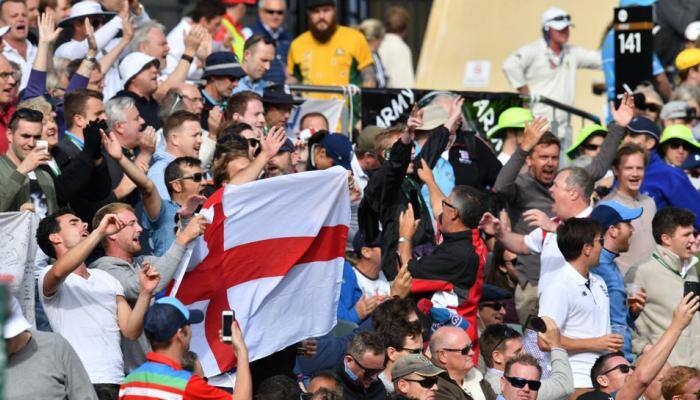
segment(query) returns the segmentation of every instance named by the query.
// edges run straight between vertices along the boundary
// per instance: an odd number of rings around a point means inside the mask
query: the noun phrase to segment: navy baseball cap
[[[691,170],[695,169],[700,168],[700,154],[692,154],[690,155],[689,155],[681,166],[682,169],[687,170]]]
[[[303,103],[303,100],[299,101],[295,100],[290,90],[288,85],[282,84],[276,84],[264,88],[262,100],[264,105],[286,105],[291,106],[297,104]]]
[[[660,138],[661,134],[659,127],[652,121],[644,117],[634,117],[627,126],[627,130],[634,133],[641,134],[645,134],[651,137],[658,143]]]
[[[483,284],[483,289],[482,296],[478,303],[489,301],[495,301],[509,299],[513,297],[513,294],[509,291],[494,285],[488,284]]]
[[[590,216],[594,220],[600,223],[605,231],[611,226],[621,222],[629,222],[641,216],[643,212],[643,208],[629,208],[616,201],[612,200],[610,201],[602,201],[594,208]]]
[[[286,138],[284,143],[280,148],[278,152],[285,152],[292,153],[295,151],[295,147],[292,141],[288,138]]]
[[[364,234],[360,229],[355,235],[352,242],[353,246],[354,252],[359,256],[363,247],[371,247],[369,248],[381,247],[382,239],[382,235],[381,230],[373,241],[368,242]]]
[[[174,297],[163,297],[150,306],[145,317],[143,330],[152,338],[159,341],[164,341],[170,339],[176,334],[177,330],[187,325],[201,323],[204,319],[204,315],[202,311],[198,310],[188,310],[179,300]]]
[[[235,79],[239,79],[247,75],[244,70],[243,70],[239,61],[235,54],[229,51],[212,52],[206,59],[205,62],[204,72],[202,76],[202,79],[212,76],[227,76],[232,77]]]
[[[352,145],[347,136],[335,133],[329,133],[324,136],[320,143],[321,146],[325,149],[328,156],[334,160],[334,165],[341,166],[348,170],[351,170]]]

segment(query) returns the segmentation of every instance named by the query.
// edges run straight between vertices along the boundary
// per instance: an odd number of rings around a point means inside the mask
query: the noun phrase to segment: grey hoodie
[[[104,256],[91,263],[87,268],[96,268],[107,272],[115,278],[122,284],[127,302],[133,309],[140,292],[139,271],[144,262],[150,262],[160,273],[160,281],[154,292],[159,292],[165,288],[173,278],[186,248],[175,241],[162,257],[148,256],[135,256],[133,265],[118,257]],[[145,335],[142,334],[135,342],[122,336],[121,346],[124,360],[124,367],[127,374],[146,361],[145,354],[151,350]]]

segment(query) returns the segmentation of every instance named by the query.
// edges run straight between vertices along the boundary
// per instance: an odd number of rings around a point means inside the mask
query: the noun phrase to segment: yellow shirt
[[[305,32],[292,42],[288,55],[288,65],[289,73],[297,78],[300,83],[312,85],[333,85],[344,86],[350,84],[361,85],[362,81],[359,71],[373,63],[371,52],[364,36],[359,31],[343,26],[338,26],[336,31],[328,42],[320,43],[311,35],[310,31]]]

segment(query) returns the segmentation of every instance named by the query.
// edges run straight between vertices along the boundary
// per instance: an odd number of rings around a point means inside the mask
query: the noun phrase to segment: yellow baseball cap
[[[700,49],[696,48],[690,48],[682,51],[677,55],[675,61],[675,65],[678,70],[684,70],[695,66],[700,64]]]

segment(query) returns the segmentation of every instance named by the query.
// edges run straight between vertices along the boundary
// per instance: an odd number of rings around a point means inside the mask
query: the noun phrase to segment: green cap
[[[567,157],[572,160],[576,158],[576,153],[579,146],[595,133],[601,132],[606,134],[608,132],[606,128],[598,124],[592,124],[581,129],[577,134],[572,145],[566,152]]]
[[[672,125],[665,128],[662,134],[659,144],[663,144],[663,143],[672,139],[677,139],[685,141],[700,150],[700,144],[695,140],[691,129],[684,125]]]
[[[510,128],[519,129],[523,129],[526,123],[533,121],[533,116],[530,110],[520,107],[511,107],[502,112],[499,116],[498,120],[498,124],[487,132],[487,138],[492,139],[501,130]]]
[[[393,366],[391,371],[392,379],[395,380],[413,373],[426,377],[432,377],[441,374],[444,370],[436,366],[422,354],[409,354],[399,359]]]

